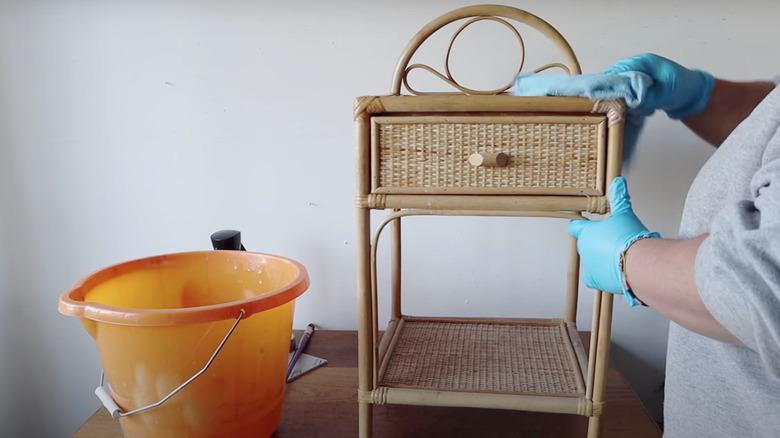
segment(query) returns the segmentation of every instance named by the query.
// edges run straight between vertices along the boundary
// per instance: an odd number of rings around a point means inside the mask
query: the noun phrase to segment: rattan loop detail
[[[533,73],[539,73],[553,68],[557,68],[561,69],[567,73],[567,74],[572,75],[572,71],[565,64],[559,63],[551,63],[544,65],[534,70],[533,69]]]
[[[514,84],[512,79],[503,87],[493,90],[482,91],[468,88],[461,85],[453,76],[450,69],[450,58],[454,42],[463,30],[475,22],[487,20],[494,21],[501,24],[510,29],[519,42],[521,56],[519,66],[512,76],[513,78],[522,70],[525,58],[525,48],[523,38],[514,26],[501,18],[490,16],[481,16],[472,19],[463,24],[454,34],[451,38],[449,44],[446,54],[444,67],[445,71],[445,75],[424,64],[414,64],[409,66],[405,71],[403,77],[404,86],[414,95],[429,95],[438,93],[423,92],[413,89],[408,82],[408,76],[411,71],[415,69],[423,69],[433,74],[448,84],[460,91],[466,94],[477,95],[492,95],[499,94],[509,89]]]
[[[404,50],[396,66],[391,91],[392,95],[400,95],[402,83],[411,93],[419,95],[437,93],[423,93],[409,88],[407,78],[409,71],[414,69],[421,68],[434,74],[460,91],[467,94],[490,95],[499,94],[507,90],[511,85],[495,90],[483,91],[469,89],[461,86],[453,79],[448,66],[444,66],[447,74],[442,74],[429,67],[422,64],[409,65],[410,60],[420,46],[434,33],[448,24],[463,19],[472,18],[466,24],[460,27],[453,37],[448,50],[447,64],[452,43],[459,33],[467,26],[477,21],[486,20],[496,21],[509,27],[520,40],[524,58],[524,49],[521,37],[515,26],[498,17],[510,19],[523,23],[540,32],[555,44],[565,59],[565,64],[555,63],[546,65],[534,71],[540,71],[556,67],[562,68],[570,74],[581,74],[580,66],[569,44],[556,29],[540,18],[523,10],[514,7],[495,5],[477,5],[456,9],[430,22],[413,37]]]

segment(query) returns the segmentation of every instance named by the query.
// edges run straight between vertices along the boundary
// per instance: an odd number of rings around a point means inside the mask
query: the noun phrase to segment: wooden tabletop
[[[357,436],[357,333],[353,331],[316,331],[307,349],[307,353],[328,359],[329,364],[288,383],[282,420],[275,438],[340,438]],[[477,438],[528,437],[541,438],[586,437],[587,418],[574,415],[481,409],[391,405],[374,406],[374,438],[446,437]],[[619,372],[610,362],[607,384],[607,403],[604,415],[603,438],[661,438],[661,432]],[[112,419],[101,407],[71,438],[123,438],[119,423]],[[582,337],[587,346],[588,337],[583,333]]]

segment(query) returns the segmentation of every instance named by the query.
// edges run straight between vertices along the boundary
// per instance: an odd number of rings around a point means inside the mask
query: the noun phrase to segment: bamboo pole
[[[602,301],[602,294],[599,290],[594,292],[593,312],[590,337],[588,357],[588,361],[586,391],[586,399],[592,399],[593,395],[593,388],[595,380],[597,349],[598,344],[597,340],[600,327],[600,320]]]
[[[594,107],[594,102],[587,98],[579,97],[528,97],[505,95],[483,96],[469,96],[461,94],[444,94],[440,95],[416,96],[361,96],[356,103],[356,111],[378,114],[404,113],[408,114],[421,113],[425,114],[448,113],[529,113],[535,114],[548,113],[590,113]]]
[[[601,414],[596,416],[589,417],[588,426],[587,438],[597,438],[601,435],[602,418]]]
[[[357,206],[357,290],[358,312],[358,381],[359,391],[369,392],[375,388],[374,360],[375,352],[373,313],[374,301],[372,297],[370,258],[370,209]],[[356,119],[355,137],[356,143],[356,170],[357,192],[358,196],[367,195],[370,189],[369,185],[370,171],[367,165],[369,161],[369,119],[368,114],[364,113]],[[365,402],[359,402],[359,438],[372,438],[372,405]]]
[[[593,394],[591,399],[594,405],[601,406],[604,402],[606,398],[606,383],[610,349],[610,342],[611,325],[613,302],[613,294],[605,292],[599,292],[602,296],[602,301],[599,328],[595,375],[593,387]],[[597,438],[600,434],[600,420],[593,420],[601,415],[601,411],[599,408],[594,414],[589,422],[588,438]]]
[[[591,336],[591,342],[596,342],[595,356],[595,366],[591,400],[595,406],[600,406],[604,403],[606,396],[606,382],[611,340],[611,331],[614,296],[610,293],[598,291],[601,301],[598,314],[598,333],[595,339]],[[608,135],[608,151],[605,183],[609,185],[613,179],[620,175],[622,166],[623,134],[623,124],[619,123],[611,126]],[[597,409],[589,420],[588,431],[588,438],[598,438],[601,433],[601,409]],[[597,316],[594,311],[594,318]]]
[[[403,319],[391,321],[386,332],[384,333],[380,347],[379,362],[377,362],[378,374],[378,378],[377,382],[381,381],[386,370],[393,352],[403,330],[405,322],[405,320]]]
[[[575,353],[579,367],[579,371],[585,383],[588,375],[587,372],[588,359],[577,328],[575,324],[566,324],[570,341]]]
[[[567,275],[567,288],[566,303],[564,321],[568,323],[576,324],[578,300],[579,280],[579,270],[580,258],[577,249],[577,240],[574,238],[570,238],[570,245]]]
[[[480,393],[423,390],[400,388],[387,388],[385,402],[389,404],[403,404],[407,405],[463,407],[514,410],[574,414],[581,414],[587,410],[586,402],[580,397],[529,396],[514,394]]]
[[[391,294],[392,298],[391,315],[392,319],[399,319],[401,316],[401,234],[401,218],[399,217],[392,221],[391,246],[391,288],[392,286]]]
[[[586,211],[594,213],[605,213],[607,208],[606,197],[602,196],[594,197],[570,196],[527,196],[519,197],[515,196],[485,195],[369,195],[357,200],[361,206],[377,209],[403,209],[452,210],[465,212],[472,210],[523,211],[546,211],[550,212],[571,211]]]

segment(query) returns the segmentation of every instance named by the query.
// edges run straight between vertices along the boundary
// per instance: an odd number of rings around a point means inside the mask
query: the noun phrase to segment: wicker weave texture
[[[570,356],[560,324],[532,325],[407,321],[404,325],[380,384],[384,386],[460,391],[514,393],[572,396],[582,395],[575,376],[577,369]]]
[[[379,167],[378,188],[441,188],[455,194],[459,189],[562,189],[562,193],[578,193],[589,194],[598,192],[599,151],[605,143],[600,125],[593,123],[526,123],[515,120],[492,122],[462,122],[434,121],[399,123],[388,117],[376,121]],[[488,168],[473,166],[467,161],[470,154],[477,153],[506,153],[509,157],[508,166]],[[540,190],[541,194],[550,190]]]

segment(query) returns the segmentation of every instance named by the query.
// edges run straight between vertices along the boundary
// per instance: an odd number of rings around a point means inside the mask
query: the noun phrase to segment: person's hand
[[[607,292],[624,294],[631,307],[639,304],[628,287],[622,273],[621,264],[621,256],[631,244],[640,239],[650,237],[661,238],[660,233],[649,232],[633,212],[625,180],[623,177],[616,177],[610,185],[608,195],[612,215],[601,221],[578,220],[572,221],[568,227],[568,234],[578,239],[577,248],[582,260],[585,284],[591,288]]]
[[[638,108],[642,110],[651,110],[660,109],[665,111],[670,118],[679,119],[699,113],[705,109],[716,80],[711,74],[698,70],[690,70],[670,60],[654,54],[642,54],[621,60],[605,71],[605,75],[635,71],[646,74],[652,78],[654,82],[649,89],[645,98]]]

